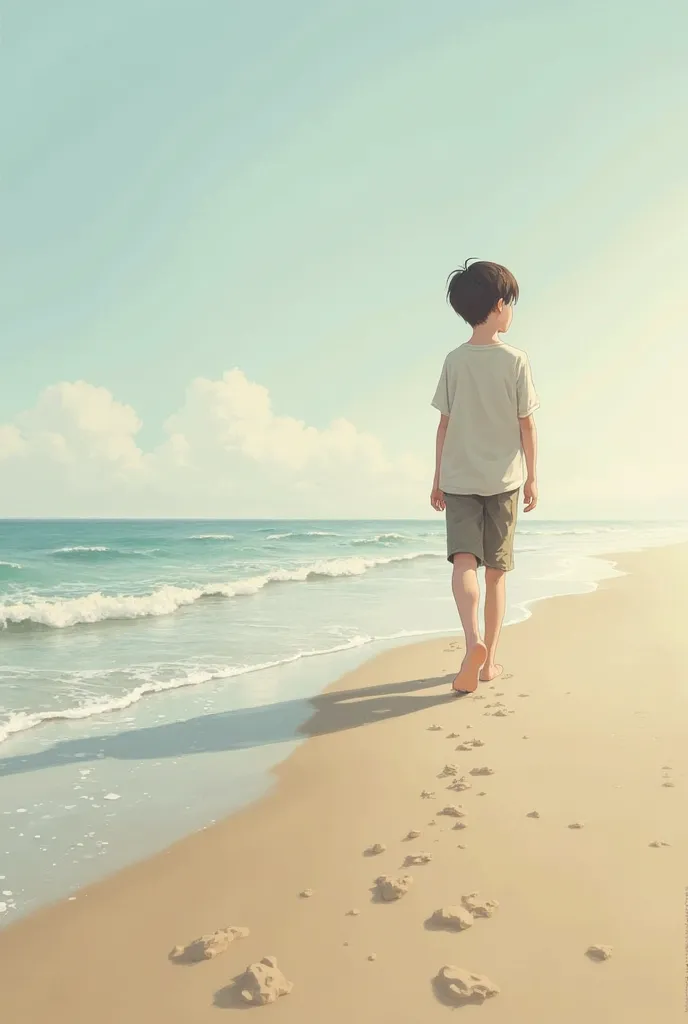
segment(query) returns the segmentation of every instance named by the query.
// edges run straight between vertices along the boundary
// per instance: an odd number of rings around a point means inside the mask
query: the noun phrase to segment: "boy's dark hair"
[[[464,265],[450,274],[447,287],[447,300],[455,312],[473,327],[484,322],[496,306],[500,298],[507,304],[515,303],[519,296],[519,287],[514,275],[503,266],[492,262],[480,261],[470,263],[468,259]]]

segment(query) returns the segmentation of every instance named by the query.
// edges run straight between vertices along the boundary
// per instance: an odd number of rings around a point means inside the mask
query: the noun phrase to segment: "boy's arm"
[[[439,423],[437,428],[436,439],[436,450],[435,471],[433,481],[433,491],[439,490],[440,468],[443,449],[446,436],[447,427],[449,420],[449,416],[441,414]]]
[[[530,415],[519,418],[521,443],[525,459],[527,477],[524,486],[525,512],[531,511],[536,507],[538,498],[537,477],[537,434],[534,417],[531,413]]]

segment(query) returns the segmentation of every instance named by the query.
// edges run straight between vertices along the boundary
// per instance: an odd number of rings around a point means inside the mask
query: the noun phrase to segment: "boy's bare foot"
[[[467,650],[460,669],[452,684],[452,689],[458,694],[474,692],[477,688],[480,670],[487,656],[487,649],[483,641],[479,641]]]
[[[489,682],[500,676],[503,671],[503,665],[493,663],[492,665],[483,664],[479,678],[481,682]]]

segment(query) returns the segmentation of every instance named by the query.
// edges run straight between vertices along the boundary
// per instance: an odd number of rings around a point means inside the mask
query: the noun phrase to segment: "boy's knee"
[[[478,565],[478,560],[475,555],[465,552],[460,552],[452,555],[452,562],[455,569],[463,571],[467,569],[477,569]]]
[[[486,566],[485,572],[486,582],[497,583],[506,576],[507,570]]]

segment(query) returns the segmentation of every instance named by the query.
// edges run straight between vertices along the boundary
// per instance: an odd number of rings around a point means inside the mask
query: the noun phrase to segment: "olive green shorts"
[[[445,494],[446,508],[447,554],[449,562],[453,562],[454,555],[461,553],[474,555],[478,564],[504,571],[512,570],[514,563],[513,550],[520,488],[509,492],[486,496],[479,495]]]

